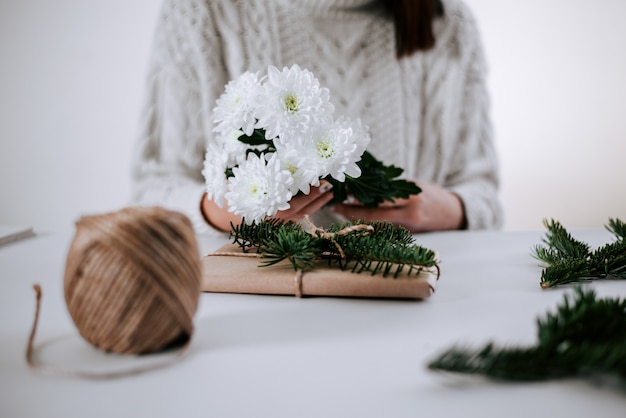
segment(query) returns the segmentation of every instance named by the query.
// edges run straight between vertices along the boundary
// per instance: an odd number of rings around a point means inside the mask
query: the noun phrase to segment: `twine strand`
[[[97,372],[59,367],[51,367],[38,362],[34,359],[35,347],[35,340],[41,309],[42,292],[40,284],[34,284],[33,287],[36,293],[36,306],[34,319],[27,345],[26,354],[26,361],[31,370],[39,374],[48,376],[59,377],[80,378],[94,380],[102,380],[126,377],[152,371],[170,366],[175,363],[179,362],[185,355],[190,345],[191,339],[188,340],[176,353],[174,357],[170,357],[168,360],[158,363],[116,371],[102,372]]]
[[[159,363],[153,362],[123,371],[95,372],[45,366],[35,361],[34,342],[41,309],[41,285],[34,285],[37,299],[35,317],[26,352],[27,365],[40,373],[97,379],[127,376],[167,366],[178,360],[189,346],[193,332],[193,319],[201,293],[202,266],[195,234],[190,220],[181,213],[159,207],[130,207],[106,214],[81,217],[76,223],[76,232],[68,253],[64,275],[64,296],[68,311],[81,336],[94,347],[109,352],[123,354],[146,354],[158,352],[183,344],[176,358]]]
[[[308,215],[304,215],[303,220],[309,228],[309,234],[331,241],[335,246],[340,255],[341,259],[345,259],[346,257],[344,251],[335,238],[337,236],[342,236],[354,232],[359,232],[363,231],[370,232],[374,231],[373,226],[365,224],[359,224],[348,226],[337,232],[329,232],[322,228],[316,226],[310,219]]]
[[[41,288],[39,284],[35,284],[33,287],[36,293],[36,306],[35,315],[28,341],[26,353],[26,360],[28,365],[32,368],[38,368],[38,365],[36,365],[32,358],[33,352],[33,346],[37,328],[40,314],[40,310],[42,294]]]
[[[219,251],[217,252],[210,253],[206,256],[218,256],[239,257],[256,258],[260,258],[262,255],[258,253],[249,253],[226,251]],[[294,295],[298,298],[302,298],[304,295],[302,289],[303,278],[304,274],[302,270],[297,270],[294,276]]]
[[[295,295],[298,299],[303,297],[302,286],[303,278],[303,274],[302,270],[298,270],[294,278],[294,283]]]
[[[348,226],[337,232],[329,232],[322,228],[316,226],[310,219],[308,215],[304,215],[303,220],[309,228],[308,233],[316,237],[329,240],[334,244],[342,259],[346,258],[344,251],[335,238],[337,236],[342,236],[354,232],[371,232],[374,230],[373,226],[365,224],[360,224]],[[294,295],[298,298],[303,298],[303,293],[302,287],[303,285],[303,278],[304,274],[302,270],[297,270],[293,280],[294,284]],[[220,251],[208,254],[208,256],[221,256],[248,257],[259,258],[262,254],[256,253],[239,252],[225,251]]]

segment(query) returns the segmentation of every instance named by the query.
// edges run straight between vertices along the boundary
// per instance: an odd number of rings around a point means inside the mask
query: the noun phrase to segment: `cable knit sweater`
[[[407,178],[438,183],[460,196],[464,206],[469,229],[498,227],[503,219],[497,193],[498,185],[497,163],[488,111],[489,105],[485,84],[485,62],[475,20],[462,0],[444,0],[445,15],[434,22],[436,48],[399,60],[395,57],[395,39],[393,22],[376,0],[165,0],[158,24],[148,75],[141,134],[137,144],[133,170],[135,204],[166,206],[185,213],[192,221],[198,233],[218,233],[205,222],[199,210],[205,184],[201,174],[207,142],[212,140],[211,112],[226,83],[246,71],[265,71],[268,65],[282,67],[297,64],[312,71],[330,92],[336,115],[359,118],[369,126],[372,140],[367,150],[384,162],[402,167]]]

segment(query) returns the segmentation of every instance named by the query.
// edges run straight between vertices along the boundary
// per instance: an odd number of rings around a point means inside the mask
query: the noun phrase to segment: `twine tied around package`
[[[365,224],[359,224],[348,226],[336,232],[329,232],[324,229],[317,226],[310,220],[308,215],[305,215],[302,219],[303,223],[308,227],[307,232],[314,236],[331,241],[336,247],[339,254],[342,259],[346,258],[344,251],[335,239],[336,236],[341,236],[355,232],[371,232],[374,230],[373,226]],[[208,256],[221,256],[244,257],[260,258],[262,255],[258,253],[239,252],[227,251],[218,251],[207,255]],[[301,270],[296,270],[293,280],[294,286],[294,294],[297,298],[301,298],[303,295],[302,285],[303,287],[303,278],[304,272]]]
[[[67,255],[64,279],[64,295],[68,310],[81,336],[95,347],[110,352],[126,354],[149,354],[180,346],[180,358],[189,345],[193,331],[193,317],[197,308],[201,291],[201,260],[191,221],[183,214],[158,207],[128,207],[113,213],[81,217],[76,223],[76,233]],[[50,368],[33,361],[33,348],[40,308],[41,288],[36,284],[37,304],[34,323],[28,343],[26,359],[30,367],[43,373],[91,378],[108,378],[128,375],[169,365],[172,361],[137,369],[108,373],[96,373]]]
[[[353,232],[365,231],[370,232],[374,231],[373,226],[365,224],[359,224],[348,226],[334,233],[328,232],[322,228],[317,227],[310,219],[308,215],[305,215],[303,220],[310,228],[308,232],[313,236],[317,236],[321,238],[330,240],[336,247],[342,259],[345,259],[345,253],[341,247],[335,239],[336,236],[341,236],[346,235]]]

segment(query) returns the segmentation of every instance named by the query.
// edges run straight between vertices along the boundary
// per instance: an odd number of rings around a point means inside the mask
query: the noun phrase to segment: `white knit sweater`
[[[181,211],[190,217],[198,233],[217,233],[202,218],[199,206],[205,185],[201,174],[207,142],[212,138],[211,112],[226,83],[246,71],[265,71],[268,65],[282,67],[297,64],[312,71],[330,91],[336,114],[359,118],[369,126],[372,139],[368,150],[383,162],[404,167],[403,177],[438,183],[462,197],[469,229],[498,227],[502,221],[502,212],[497,194],[498,184],[497,163],[488,111],[489,103],[485,85],[486,66],[475,21],[462,0],[444,0],[445,16],[435,20],[436,47],[432,50],[396,60],[393,21],[384,15],[377,0],[166,0],[158,24],[148,75],[141,134],[137,144],[133,170],[135,204],[164,206]]]

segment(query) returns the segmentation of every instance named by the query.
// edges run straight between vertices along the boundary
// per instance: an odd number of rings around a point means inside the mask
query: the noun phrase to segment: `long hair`
[[[432,24],[434,18],[443,16],[444,12],[442,0],[382,0],[394,19],[395,32],[396,36],[396,52],[398,59],[411,55],[417,51],[422,51],[430,49],[435,45],[435,38],[433,33]]]

